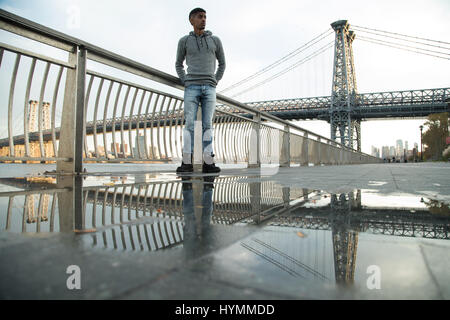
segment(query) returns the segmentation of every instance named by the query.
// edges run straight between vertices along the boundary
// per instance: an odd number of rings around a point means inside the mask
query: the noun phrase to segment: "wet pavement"
[[[450,165],[445,163],[415,163],[277,168],[269,166],[258,169],[228,167],[218,176],[196,174],[178,177],[170,167],[158,168],[137,165],[131,166],[86,166],[88,173],[79,178],[55,175],[50,164],[25,168],[13,164],[0,166],[0,275],[0,299],[345,299],[450,299],[450,233]],[[80,272],[73,272],[70,266],[76,266]]]

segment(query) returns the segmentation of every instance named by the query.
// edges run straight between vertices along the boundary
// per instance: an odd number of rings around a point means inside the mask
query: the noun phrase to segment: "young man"
[[[225,68],[225,57],[221,41],[217,36],[213,36],[210,31],[205,30],[206,22],[206,10],[199,8],[194,8],[189,15],[189,20],[194,30],[179,40],[178,45],[176,61],[176,70],[179,77],[185,87],[184,98],[184,108],[185,128],[183,132],[183,158],[181,166],[176,169],[180,173],[193,171],[193,160],[192,156],[194,148],[194,122],[196,119],[198,107],[201,103],[202,117],[202,127],[203,173],[215,173],[220,172],[220,168],[216,167],[213,160],[213,132],[212,119],[214,114],[216,102],[216,86],[218,82],[223,76]],[[185,73],[183,63],[186,59],[187,69],[187,74]],[[218,61],[218,68],[216,72],[216,58]]]

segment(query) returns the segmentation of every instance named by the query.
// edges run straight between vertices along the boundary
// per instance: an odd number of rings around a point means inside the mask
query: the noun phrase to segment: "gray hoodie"
[[[205,31],[202,35],[198,36],[192,31],[189,34],[181,38],[178,43],[176,62],[175,66],[177,74],[182,82],[186,87],[193,84],[208,84],[215,87],[224,74],[225,66],[225,57],[221,41],[217,36],[213,36],[211,31]],[[185,72],[183,63],[186,58],[187,70],[187,75]],[[216,73],[216,59],[218,60],[219,64]]]

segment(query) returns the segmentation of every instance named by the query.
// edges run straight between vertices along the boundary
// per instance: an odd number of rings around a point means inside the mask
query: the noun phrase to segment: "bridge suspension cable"
[[[364,30],[369,30],[384,33],[398,35],[408,38],[412,38],[420,40],[422,40],[439,43],[450,45],[450,43],[448,42],[441,41],[424,38],[413,36],[405,35],[403,34],[386,31],[375,29],[363,27],[361,26],[351,25],[351,28],[354,29],[360,29],[360,31],[366,32],[368,32]]]
[[[222,90],[220,93],[223,93],[239,86],[271,70],[282,63],[294,57],[303,52],[317,43],[334,33],[332,29],[328,28],[326,31],[320,34],[314,38],[283,57],[266,67],[251,75],[228,87]]]
[[[391,32],[356,26],[351,26],[352,31],[358,32],[357,39],[364,41],[386,46],[421,54],[435,57],[443,59],[450,60],[450,47],[447,47],[450,43],[442,41],[434,40]],[[443,51],[431,50],[430,47],[434,48],[443,49]],[[385,40],[395,40],[395,42]],[[376,36],[380,38],[374,38],[373,36]],[[363,33],[363,36],[358,34]],[[422,42],[427,41],[432,43]],[[420,40],[422,41],[415,41]]]
[[[289,66],[279,72],[264,80],[250,87],[231,96],[232,98],[243,94],[260,86],[269,82],[294,69],[298,67],[306,62],[323,53],[335,45],[333,40],[325,45],[315,51],[309,55]]]

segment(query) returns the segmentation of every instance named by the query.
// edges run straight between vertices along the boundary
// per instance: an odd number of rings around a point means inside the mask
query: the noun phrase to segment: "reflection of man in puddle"
[[[183,229],[184,247],[188,250],[196,250],[209,245],[211,238],[211,227],[210,229],[212,211],[213,209],[212,198],[213,190],[214,176],[202,177],[203,185],[196,183],[191,177],[183,177],[182,181],[184,226]]]

